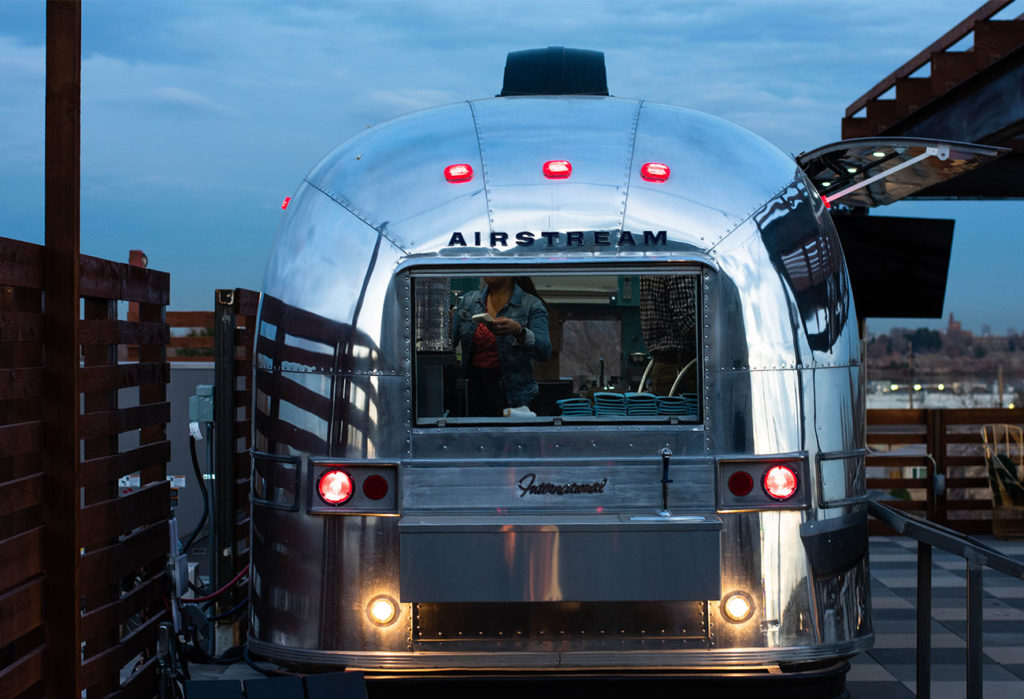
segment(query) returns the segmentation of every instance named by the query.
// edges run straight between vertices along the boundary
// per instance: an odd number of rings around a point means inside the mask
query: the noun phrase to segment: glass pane
[[[415,276],[413,287],[416,417],[419,425],[486,422],[491,424],[573,422],[658,422],[699,420],[700,367],[697,358],[699,319],[699,273],[695,270],[666,275],[561,273],[526,276]]]

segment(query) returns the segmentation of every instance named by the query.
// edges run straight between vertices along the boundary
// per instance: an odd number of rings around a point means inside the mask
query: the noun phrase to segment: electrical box
[[[189,398],[189,422],[210,423],[214,422],[214,385],[196,385],[196,393]]]

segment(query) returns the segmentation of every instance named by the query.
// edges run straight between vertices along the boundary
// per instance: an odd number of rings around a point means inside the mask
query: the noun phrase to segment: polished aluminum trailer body
[[[686,109],[630,99],[584,96],[490,98],[419,112],[367,130],[339,147],[313,169],[290,202],[267,265],[257,343],[250,649],[282,663],[384,670],[455,668],[708,668],[797,666],[851,656],[872,643],[865,516],[863,370],[853,298],[841,249],[825,205],[796,162],[757,135],[724,120]],[[694,421],[564,420],[549,416],[503,421],[421,420],[416,405],[416,280],[474,274],[642,275],[656,270],[698,275],[700,290],[700,418]],[[738,499],[725,485],[733,472],[789,463],[800,476],[798,496],[784,502]],[[360,491],[345,508],[331,508],[314,495],[317,475],[335,464],[388,483],[388,495],[374,501]],[[721,602],[732,591],[753,602],[748,620],[727,620]],[[383,625],[367,617],[368,605],[381,597],[397,602],[397,617]],[[572,162],[570,179],[546,180],[540,165],[556,158]],[[638,174],[647,161],[671,166],[668,180],[649,183]],[[472,165],[472,180],[447,182],[442,170],[454,162]],[[556,486],[604,483],[566,496]],[[663,465],[667,457],[669,472],[663,507]],[[525,492],[522,483],[555,485]]]

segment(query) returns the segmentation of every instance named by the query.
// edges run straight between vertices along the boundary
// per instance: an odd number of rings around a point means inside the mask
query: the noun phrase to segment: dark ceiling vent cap
[[[542,49],[515,51],[508,54],[505,68],[503,88],[498,97],[532,95],[594,95],[609,96],[603,52],[598,51],[557,47]]]

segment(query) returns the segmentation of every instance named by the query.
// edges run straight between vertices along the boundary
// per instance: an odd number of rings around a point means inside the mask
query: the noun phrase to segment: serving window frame
[[[590,262],[529,264],[489,261],[485,263],[415,266],[400,270],[399,275],[404,277],[407,338],[411,392],[410,418],[414,428],[490,427],[507,429],[531,426],[579,427],[613,425],[673,425],[702,426],[705,420],[707,409],[707,354],[706,338],[710,288],[708,281],[715,270],[706,260],[660,261],[656,263]],[[422,395],[420,352],[417,348],[417,281],[424,279],[464,279],[488,276],[528,276],[534,279],[546,277],[618,277],[620,289],[622,278],[636,284],[635,293],[639,293],[639,278],[645,275],[662,276],[676,274],[692,275],[695,279],[695,341],[697,394],[695,414],[645,416],[625,415],[548,415],[501,417],[454,416],[445,411],[440,415],[420,415]],[[612,315],[625,306],[609,303],[603,307],[604,316]],[[559,301],[545,296],[542,289],[541,294],[547,306],[559,308]],[[620,358],[628,354],[620,343]],[[549,330],[553,339],[558,330],[552,326]],[[455,348],[453,343],[449,349],[454,354]],[[641,335],[640,343],[646,348]]]

